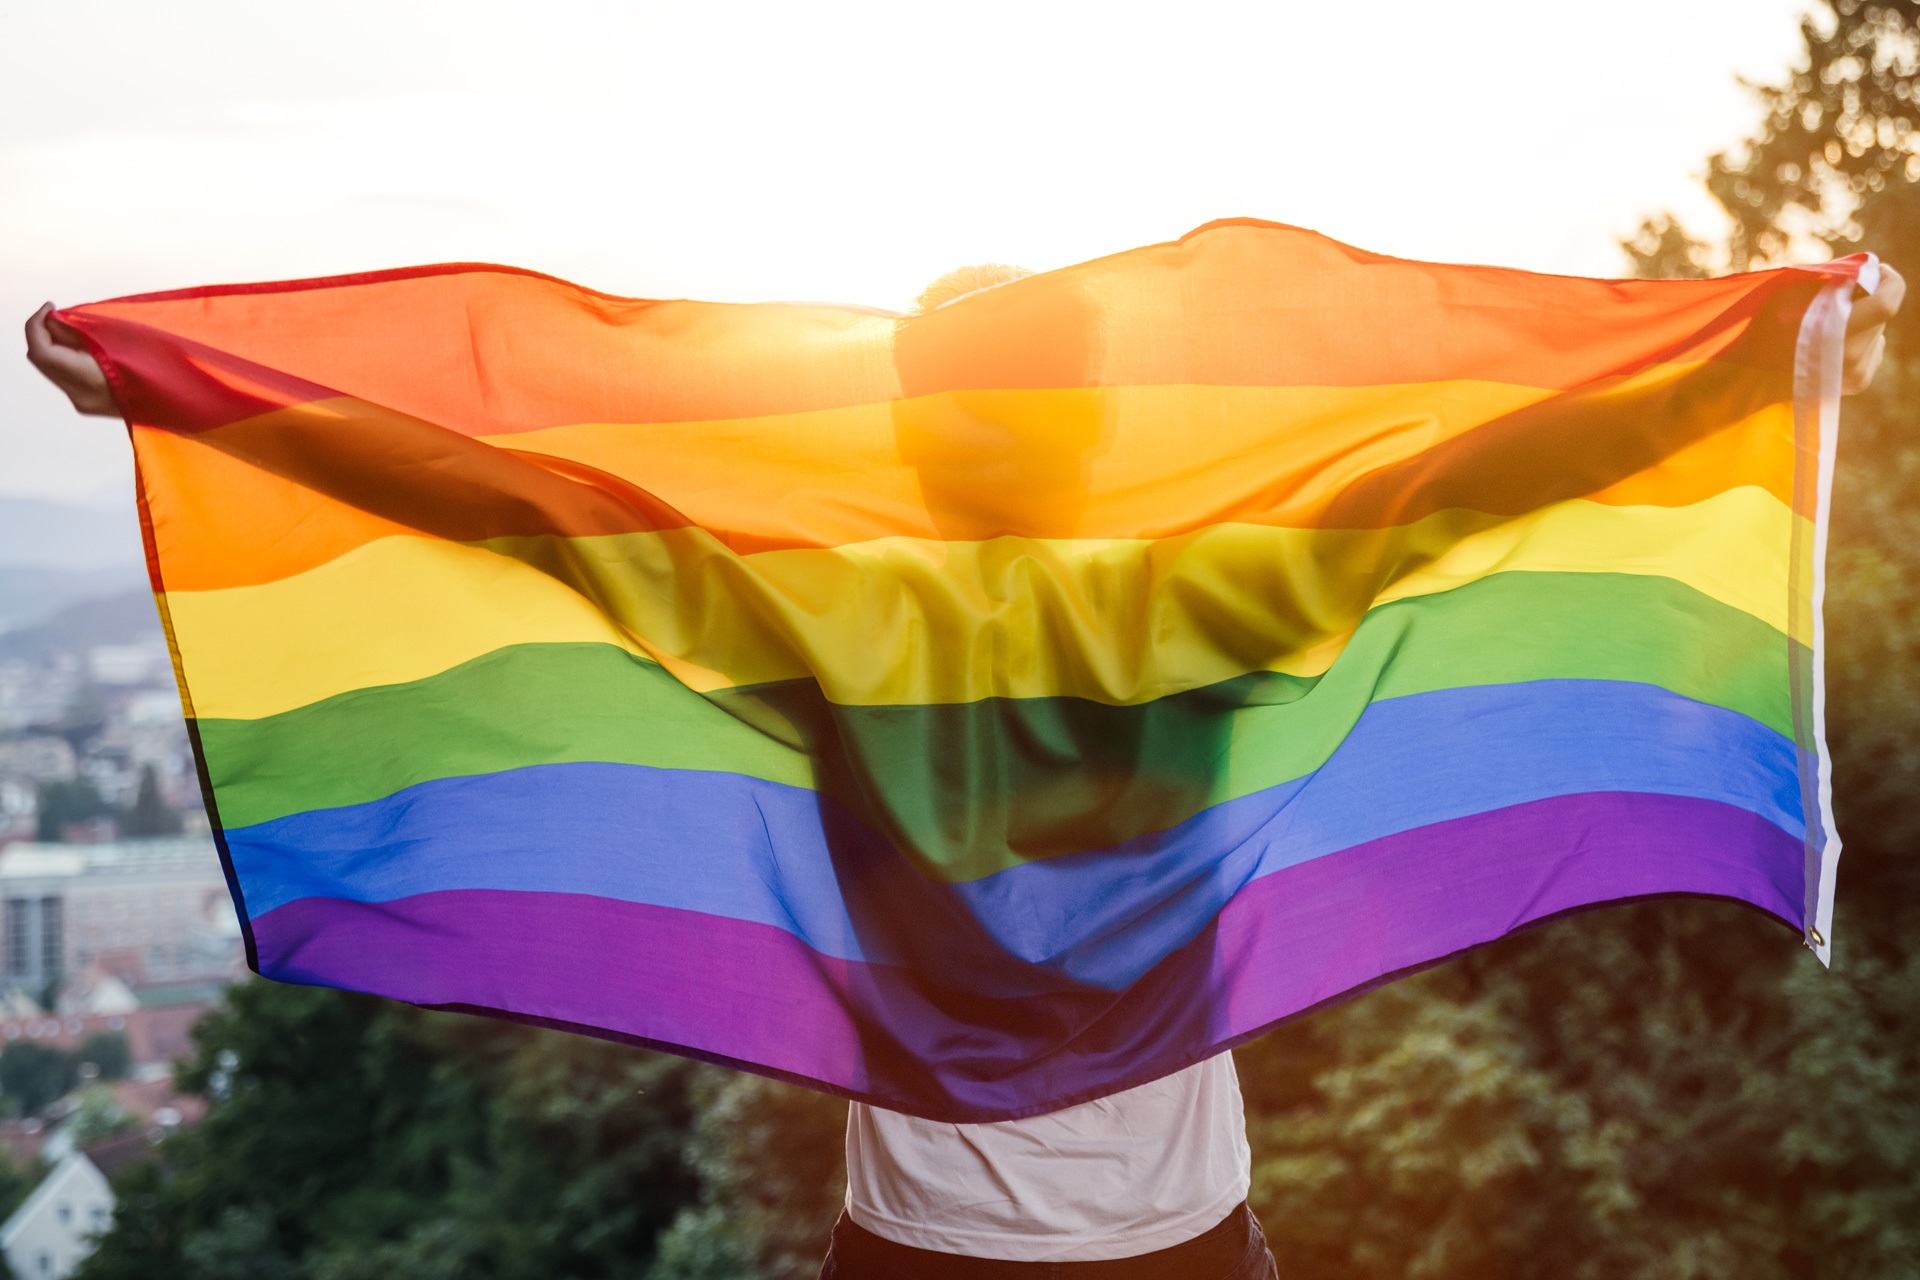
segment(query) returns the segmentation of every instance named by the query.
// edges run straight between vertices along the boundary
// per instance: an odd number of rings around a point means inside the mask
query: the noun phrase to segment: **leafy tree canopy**
[[[26,1117],[35,1115],[71,1090],[78,1078],[77,1063],[71,1055],[56,1047],[27,1040],[14,1040],[0,1050],[0,1097],[14,1115]]]
[[[119,833],[128,838],[146,838],[178,835],[183,828],[182,815],[168,804],[161,792],[154,767],[149,764],[143,766],[135,800],[121,817]]]
[[[698,1192],[682,1154],[693,1122],[692,1064],[615,1045],[458,1015],[430,1013],[351,994],[253,981],[236,986],[195,1032],[197,1049],[180,1082],[214,1100],[207,1120],[163,1144],[158,1158],[123,1173],[113,1228],[78,1274],[89,1279],[295,1275],[322,1280],[462,1278],[641,1277],[652,1261],[655,1237]]]
[[[100,1031],[87,1036],[73,1053],[74,1059],[81,1064],[92,1064],[97,1070],[99,1078],[110,1081],[125,1078],[132,1066],[131,1047],[124,1032]]]
[[[110,815],[111,810],[91,780],[81,777],[68,780],[52,780],[39,783],[37,801],[37,838],[42,841],[56,842],[62,840],[65,826]]]
[[[1796,235],[1835,244],[1858,241],[1875,222],[1892,212],[1881,196],[1905,193],[1920,176],[1920,102],[1916,102],[1916,74],[1920,72],[1920,4],[1831,0],[1801,22],[1805,64],[1778,84],[1760,87],[1762,125],[1745,145],[1711,159],[1707,186],[1734,223],[1729,246],[1735,269],[1783,260],[1791,255]]]

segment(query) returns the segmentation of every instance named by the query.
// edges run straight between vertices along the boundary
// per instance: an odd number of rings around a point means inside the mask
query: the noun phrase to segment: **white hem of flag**
[[[1843,281],[1824,288],[1804,315],[1798,339],[1795,366],[1796,417],[1811,415],[1818,428],[1816,495],[1812,557],[1811,611],[1812,725],[1816,755],[1818,813],[1808,815],[1810,822],[1817,822],[1819,843],[1816,889],[1804,940],[1824,966],[1831,964],[1833,906],[1841,844],[1833,809],[1832,762],[1827,742],[1824,611],[1827,556],[1834,472],[1837,456],[1845,336],[1856,281]],[[1870,253],[1858,274],[1857,286],[1871,294],[1879,285],[1879,261]]]

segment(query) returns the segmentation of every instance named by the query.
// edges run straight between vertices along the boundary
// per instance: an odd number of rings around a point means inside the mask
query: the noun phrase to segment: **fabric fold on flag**
[[[1837,844],[1822,728],[1821,575],[1848,300],[1877,281],[1871,257],[1701,281],[1599,281],[1383,258],[1294,227],[1231,219],[1166,242],[994,287],[910,317],[855,307],[620,299],[512,267],[457,265],[146,295],[60,311],[100,358],[132,433],[148,559],[222,856],[258,972],[654,1046],[945,1121],[1033,1115],[1157,1079],[1328,1002],[1565,912],[1657,894],[1707,894],[1747,903],[1789,925],[1826,959]]]

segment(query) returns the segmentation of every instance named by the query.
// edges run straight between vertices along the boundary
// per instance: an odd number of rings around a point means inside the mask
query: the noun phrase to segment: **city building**
[[[68,779],[76,775],[77,759],[71,744],[64,738],[48,733],[30,733],[0,741],[0,772],[37,782]]]
[[[18,659],[0,659],[0,730],[13,730],[54,721],[69,704],[79,686],[78,659],[62,653],[49,662],[31,662]]]
[[[133,686],[148,685],[171,676],[172,672],[170,656],[164,640],[157,638],[130,644],[103,644],[93,646],[88,652],[88,672],[96,684],[111,686]]]
[[[17,1280],[61,1280],[72,1273],[94,1248],[93,1238],[109,1227],[115,1200],[106,1178],[83,1152],[66,1154],[0,1229],[0,1249]]]
[[[80,844],[20,842],[0,850],[0,985],[38,997],[50,989],[90,974],[110,975],[132,989],[231,978],[241,972],[241,934],[214,844],[207,835],[177,838]]]

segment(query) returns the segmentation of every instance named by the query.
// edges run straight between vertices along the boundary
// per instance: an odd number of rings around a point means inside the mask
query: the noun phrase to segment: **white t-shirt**
[[[847,1129],[848,1213],[856,1224],[885,1239],[924,1249],[973,1257],[1023,1261],[1097,1260],[1136,1256],[1192,1240],[1226,1218],[1247,1197],[1251,1165],[1242,1100],[1231,1054],[1223,1054],[1162,1079],[1100,1100],[1017,1121],[971,1124],[938,1123],[854,1103]]]

